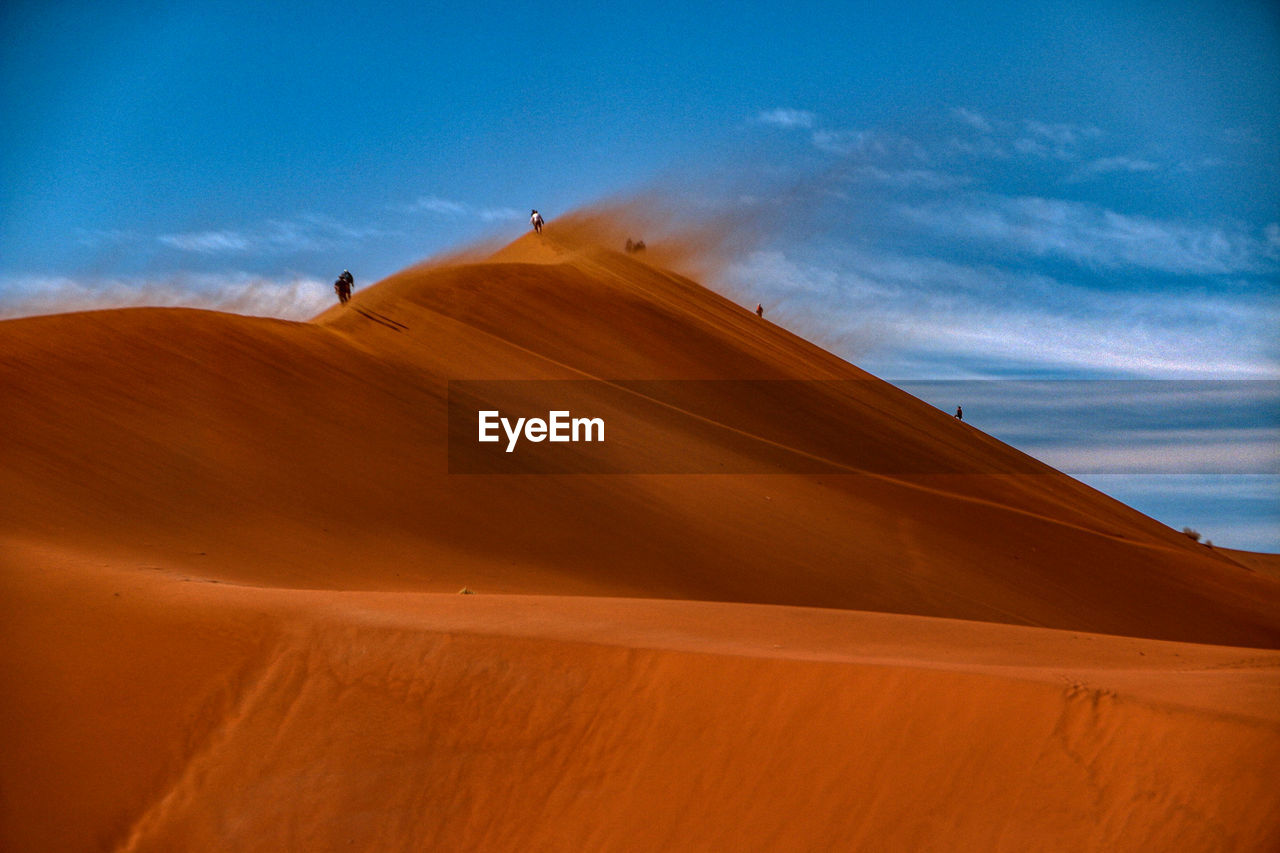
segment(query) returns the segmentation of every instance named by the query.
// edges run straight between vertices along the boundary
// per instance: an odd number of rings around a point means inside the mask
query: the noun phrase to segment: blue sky
[[[349,266],[363,285],[438,251],[484,235],[518,236],[531,206],[551,217],[593,200],[660,183],[691,208],[741,211],[766,227],[714,284],[885,378],[1031,378],[1274,379],[1280,375],[1276,317],[1280,296],[1280,6],[1272,2],[1212,2],[647,4],[622,10],[593,4],[332,4],[9,2],[0,7],[0,316],[95,305],[180,302],[301,318],[326,303],[333,274]],[[1251,482],[1249,505],[1224,499],[1219,520],[1238,544],[1280,550],[1280,498]],[[1206,486],[1197,482],[1175,523],[1205,528]]]

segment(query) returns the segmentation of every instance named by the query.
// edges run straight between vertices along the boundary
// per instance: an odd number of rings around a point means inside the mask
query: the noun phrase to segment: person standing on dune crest
[[[762,304],[758,303],[755,311],[758,317],[762,318],[764,311]]]
[[[530,222],[536,233],[540,235],[544,224],[543,218],[535,208],[531,212]]]

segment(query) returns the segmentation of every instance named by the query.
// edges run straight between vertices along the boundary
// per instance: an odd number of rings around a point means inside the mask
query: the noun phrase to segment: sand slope
[[[3,594],[17,609],[0,663],[25,686],[1,705],[8,739],[5,806],[6,849],[247,850],[312,849],[852,849],[1265,850],[1280,842],[1273,781],[1280,750],[1280,653],[862,612],[637,599],[262,590],[86,562],[84,555],[25,551],[19,556],[60,576],[56,582],[10,582]]]
[[[674,273],[593,244],[600,230],[569,223],[489,256],[409,269],[306,324],[189,310],[131,309],[0,322],[0,378],[9,438],[0,458],[0,552],[5,590],[0,829],[4,849],[734,849],[749,848],[1266,849],[1280,845],[1280,810],[1269,775],[1280,757],[1280,677],[1280,581],[1254,561],[1208,549],[929,407]],[[652,471],[673,471],[691,457],[736,469],[765,460],[755,474],[618,474],[587,456],[578,474],[448,474],[447,382],[462,379],[592,379],[578,402],[607,409],[636,390],[626,380],[779,380],[775,399],[728,381],[711,394],[655,385],[634,447]],[[795,474],[795,459],[821,460],[824,473]]]

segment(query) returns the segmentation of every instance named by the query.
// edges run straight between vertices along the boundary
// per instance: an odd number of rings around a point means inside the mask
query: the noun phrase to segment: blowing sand
[[[0,847],[7,850],[691,849],[1280,850],[1280,581],[1270,559],[1207,548],[939,412],[668,269],[686,247],[634,256],[599,247],[601,222],[556,223],[487,257],[461,257],[402,272],[305,324],[183,309],[126,309],[0,322],[0,377],[7,435],[0,457],[0,550],[4,641],[0,648]],[[448,474],[447,383],[469,379],[678,380],[847,380],[764,409],[750,397],[663,401],[640,449],[655,472],[696,456],[732,465],[767,450],[833,461],[839,473]]]

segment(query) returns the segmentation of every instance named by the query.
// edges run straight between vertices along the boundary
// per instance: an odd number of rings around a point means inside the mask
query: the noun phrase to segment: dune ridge
[[[728,849],[732,848],[1265,849],[1280,844],[1277,803],[1267,775],[1280,757],[1280,583],[1267,560],[1209,549],[938,411],[671,270],[694,268],[708,233],[656,240],[642,257],[613,250],[629,226],[610,214],[570,217],[489,254],[470,253],[404,270],[305,324],[186,309],[126,309],[0,321],[0,373],[10,432],[0,467],[0,547],[7,614],[0,721],[13,748],[0,761],[0,836],[6,849]],[[656,472],[689,456],[733,462],[802,453],[845,473],[612,474],[587,462],[578,474],[450,475],[447,420],[449,380],[584,380],[583,403],[606,408],[641,381],[723,380],[723,394],[681,395],[679,384],[654,385],[637,448]],[[777,400],[742,394],[740,381],[777,381]]]

